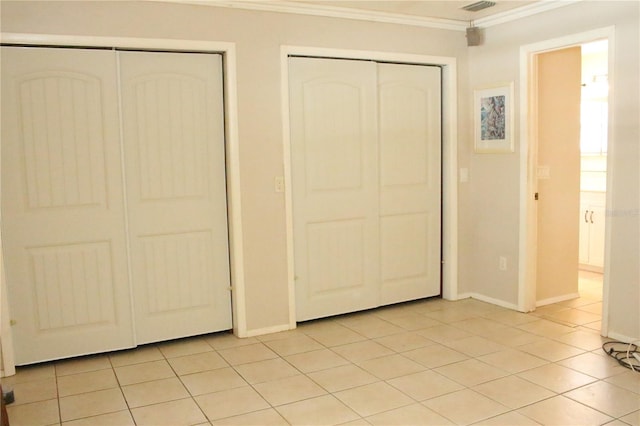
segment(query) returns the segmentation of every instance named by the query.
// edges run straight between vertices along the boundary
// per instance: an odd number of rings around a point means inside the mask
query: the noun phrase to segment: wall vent
[[[461,8],[467,11],[476,12],[493,6],[497,3],[490,1],[480,1],[473,3],[463,7]]]

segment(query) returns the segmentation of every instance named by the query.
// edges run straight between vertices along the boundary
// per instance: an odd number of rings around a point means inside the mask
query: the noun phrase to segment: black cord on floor
[[[615,341],[607,342],[602,345],[602,349],[610,356],[616,359],[619,364],[636,372],[640,372],[640,352],[638,346],[634,344]]]

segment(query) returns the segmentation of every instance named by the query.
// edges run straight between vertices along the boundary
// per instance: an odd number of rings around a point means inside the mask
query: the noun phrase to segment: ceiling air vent
[[[461,8],[467,11],[476,12],[493,6],[497,3],[490,1],[480,1],[473,3],[463,7]]]

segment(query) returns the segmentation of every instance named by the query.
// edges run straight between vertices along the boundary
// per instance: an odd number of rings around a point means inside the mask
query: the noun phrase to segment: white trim
[[[637,344],[640,343],[640,339],[628,336],[613,332],[612,332],[606,337],[625,343]]]
[[[518,310],[518,306],[514,304],[506,302],[506,301],[489,297],[488,296],[473,292],[469,292],[458,295],[458,300],[464,299],[466,298],[470,298],[478,300],[499,306],[512,310]]]
[[[442,67],[443,93],[443,124],[442,128],[443,148],[442,172],[443,176],[443,235],[442,240],[444,264],[443,269],[443,298],[450,300],[458,300],[458,280],[457,272],[458,262],[458,237],[457,158],[457,77],[456,58],[375,51],[351,50],[283,45],[281,49],[281,95],[284,162],[286,218],[287,265],[289,304],[289,325],[292,330],[296,326],[294,250],[293,243],[293,198],[291,184],[292,179],[291,170],[290,145],[288,57],[297,55],[304,56],[387,61],[418,64],[438,65]]]
[[[237,9],[266,11],[273,12],[349,19],[376,22],[459,31],[465,31],[471,20],[477,26],[485,27],[485,28],[509,22],[576,3],[584,0],[549,0],[537,2],[475,20],[470,14],[470,19],[451,19],[386,12],[356,8],[328,5],[321,2],[311,3],[306,3],[298,1],[276,0],[262,1],[256,0],[146,0],[162,2]]]
[[[579,293],[571,293],[569,294],[563,295],[536,301],[536,307],[539,307],[557,303],[578,298],[580,297]]]
[[[286,331],[290,330],[292,328],[287,324],[278,325],[272,326],[256,329],[249,330],[244,337],[253,337],[275,333]]]
[[[78,36],[18,33],[0,33],[0,42],[9,44],[87,47],[131,48],[184,51],[201,51],[223,54],[225,106],[225,126],[226,167],[230,253],[230,266],[233,292],[232,299],[233,321],[234,333],[240,337],[245,337],[247,333],[245,296],[242,219],[241,210],[239,137],[238,133],[236,48],[235,43],[210,41],[170,39]]]
[[[613,26],[602,28],[522,46],[520,50],[520,198],[518,309],[524,312],[532,311],[536,305],[536,277],[535,272],[537,259],[536,255],[537,239],[536,235],[537,211],[533,195],[537,189],[536,172],[537,160],[536,155],[537,147],[535,107],[533,98],[536,72],[533,59],[538,54],[545,52],[578,45],[601,39],[608,39],[608,74],[614,77],[615,44],[614,40],[615,30]],[[607,221],[605,227],[605,254],[603,292],[602,335],[607,335],[609,318],[610,264],[611,238],[610,221]],[[615,146],[613,108],[609,107],[609,140],[607,160],[607,185],[606,206],[608,212],[612,210],[612,198],[610,192],[613,172],[612,155]],[[609,79],[609,105],[613,105],[615,82],[613,77]]]

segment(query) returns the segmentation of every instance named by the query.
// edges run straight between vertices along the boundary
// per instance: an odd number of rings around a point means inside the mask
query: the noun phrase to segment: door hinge
[[[537,200],[535,201],[539,200],[539,193],[537,192],[535,192],[534,196],[534,200]]]

